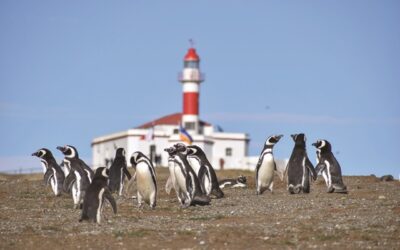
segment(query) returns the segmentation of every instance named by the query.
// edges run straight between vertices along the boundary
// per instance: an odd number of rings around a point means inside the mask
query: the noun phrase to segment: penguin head
[[[177,152],[184,153],[186,154],[187,152],[187,148],[185,144],[181,143],[178,143],[173,146],[176,148]]]
[[[47,159],[54,156],[52,155],[51,151],[46,148],[42,148],[37,151],[33,153],[32,152],[32,156],[35,156],[42,159]]]
[[[240,183],[246,184],[247,180],[247,178],[245,176],[241,175],[237,178],[237,181]]]
[[[170,156],[174,155],[177,151],[175,147],[168,147],[170,148],[165,148],[164,151],[168,153]]]
[[[94,178],[98,177],[97,178],[101,177],[99,178],[108,178],[109,176],[109,170],[105,167],[100,167],[96,169],[94,177]]]
[[[301,134],[292,134],[291,136],[293,140],[295,143],[295,145],[305,145],[306,139],[306,137],[304,133],[299,133]]]
[[[57,149],[61,151],[64,155],[65,157],[70,158],[79,158],[78,152],[75,147],[74,147],[70,145],[67,145],[63,146],[58,146]]]
[[[116,153],[115,158],[120,157],[125,157],[125,152],[124,148],[118,148],[116,151]]]
[[[132,167],[136,168],[136,166],[138,162],[141,157],[142,153],[138,151],[135,152],[131,155],[130,162],[132,166]]]
[[[265,143],[265,146],[272,146],[279,142],[279,140],[284,136],[282,135],[273,135],[269,137],[268,138]]]
[[[326,140],[317,140],[316,142],[312,144],[313,146],[322,151],[331,151],[331,144]]]

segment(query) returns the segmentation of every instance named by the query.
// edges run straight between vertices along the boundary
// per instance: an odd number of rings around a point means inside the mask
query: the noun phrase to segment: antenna
[[[191,38],[189,39],[190,47],[193,48],[194,47],[194,43],[195,44],[193,39]]]

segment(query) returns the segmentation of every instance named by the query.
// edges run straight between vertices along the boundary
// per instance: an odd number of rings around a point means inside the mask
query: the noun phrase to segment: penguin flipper
[[[306,161],[305,163],[306,167],[310,170],[310,173],[314,181],[317,179],[317,174],[316,170],[315,170],[313,165],[309,159],[307,158],[306,157]]]
[[[173,182],[172,184],[171,176],[169,176],[166,183],[165,188],[166,193],[169,195],[173,187]]]
[[[70,171],[70,172],[66,178],[65,179],[63,185],[63,189],[65,192],[69,192],[70,191],[72,186],[76,180],[76,175],[75,177],[74,171]]]
[[[104,193],[104,197],[109,201],[112,207],[114,214],[118,213],[117,212],[117,206],[115,200],[112,195],[110,191],[106,188]]]
[[[124,166],[123,169],[124,173],[128,179],[129,181],[132,177],[126,166]]]
[[[207,174],[206,167],[205,167],[202,165],[199,170],[198,177],[198,178],[200,181],[200,186],[203,193],[206,194],[206,188],[205,190],[204,179],[208,176],[206,176]]]
[[[50,182],[50,179],[54,176],[53,171],[49,168],[48,168],[45,173],[44,176],[44,183],[46,187]]]
[[[327,167],[326,164],[319,162],[315,168],[316,173],[318,174],[323,171],[325,171],[323,170]]]

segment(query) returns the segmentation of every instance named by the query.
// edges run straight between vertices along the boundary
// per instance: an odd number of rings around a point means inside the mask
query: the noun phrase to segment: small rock
[[[385,199],[387,198],[383,195],[381,195],[377,198],[380,199]]]
[[[200,245],[204,245],[205,243],[205,241],[200,241],[199,243]]]

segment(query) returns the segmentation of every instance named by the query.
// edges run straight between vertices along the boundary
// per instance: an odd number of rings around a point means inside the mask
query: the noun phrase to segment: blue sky
[[[0,169],[39,167],[39,162],[29,155],[40,147],[48,147],[60,158],[55,149],[57,145],[71,144],[77,147],[84,158],[91,159],[90,143],[94,137],[131,128],[163,115],[181,111],[181,85],[176,78],[183,65],[182,61],[192,37],[201,59],[201,68],[207,79],[201,86],[200,113],[202,119],[221,126],[227,131],[249,133],[251,138],[250,155],[258,155],[266,137],[279,132],[286,135],[275,148],[275,157],[288,158],[294,145],[289,134],[304,132],[308,139],[308,152],[311,159],[315,159],[315,151],[310,144],[321,137],[330,141],[345,174],[392,174],[397,178],[400,172],[399,156],[400,126],[400,1],[139,1],[14,1],[2,0],[0,4],[0,139]]]

